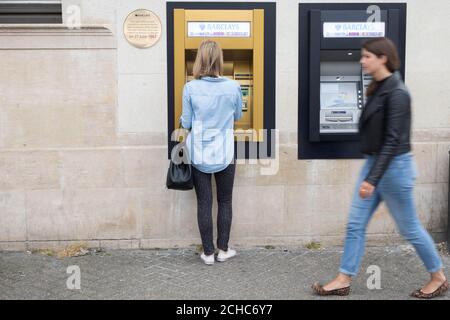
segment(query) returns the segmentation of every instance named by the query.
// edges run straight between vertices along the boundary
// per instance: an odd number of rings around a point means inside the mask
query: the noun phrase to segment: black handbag
[[[189,190],[193,189],[193,179],[192,168],[189,157],[186,147],[185,143],[179,143],[174,146],[174,150],[172,150],[172,156],[170,162],[169,168],[167,174],[166,185],[168,189],[179,190]]]

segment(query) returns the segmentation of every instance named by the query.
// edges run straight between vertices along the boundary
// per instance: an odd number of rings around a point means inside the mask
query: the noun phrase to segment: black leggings
[[[201,172],[193,167],[193,178],[195,190],[197,197],[197,213],[198,223],[204,252],[207,256],[213,254],[215,250],[214,246],[213,237],[212,206],[212,193],[211,178],[212,174]],[[222,250],[228,250],[228,245],[232,219],[232,195],[235,171],[235,164],[231,163],[227,168],[219,172],[214,173],[217,189],[218,212],[217,221],[217,247]]]

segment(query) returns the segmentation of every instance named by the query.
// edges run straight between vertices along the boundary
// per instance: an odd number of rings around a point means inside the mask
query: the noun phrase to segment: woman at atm
[[[193,167],[193,179],[197,200],[197,212],[198,224],[204,250],[200,257],[205,264],[211,265],[215,262],[214,252],[212,212],[212,195],[211,176],[214,175],[217,188],[218,215],[217,220],[217,246],[218,250],[217,261],[222,262],[236,255],[236,251],[228,247],[232,218],[232,195],[235,171],[234,154],[234,122],[240,119],[242,115],[242,96],[240,86],[236,81],[223,77],[223,53],[218,43],[207,39],[200,44],[193,68],[194,79],[184,85],[183,93],[182,114],[180,119],[182,127],[191,130],[186,140],[186,144]]]
[[[421,288],[411,293],[411,296],[418,298],[433,298],[442,294],[448,290],[449,285],[442,270],[443,265],[432,238],[422,226],[417,216],[413,196],[414,183],[417,173],[414,159],[411,153],[410,139],[411,115],[410,96],[397,70],[400,64],[396,48],[392,41],[386,38],[377,38],[366,41],[363,45],[360,62],[365,72],[370,74],[374,79],[367,89],[368,99],[360,118],[359,128],[361,139],[361,147],[366,159],[356,185],[348,219],[344,249],[338,276],[326,285],[315,283],[312,287],[317,295],[349,295],[351,280],[357,273],[364,253],[366,226],[381,200],[385,202],[401,234],[415,249],[431,276],[431,280]]]

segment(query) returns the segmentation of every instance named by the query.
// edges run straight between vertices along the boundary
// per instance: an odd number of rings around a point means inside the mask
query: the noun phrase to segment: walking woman
[[[411,296],[419,298],[432,298],[440,295],[448,290],[448,283],[442,270],[443,265],[432,238],[422,226],[417,216],[413,196],[413,191],[416,174],[416,168],[410,145],[411,111],[410,96],[397,70],[400,64],[396,48],[392,41],[386,38],[378,38],[369,40],[363,44],[360,62],[365,72],[370,74],[374,79],[367,89],[368,100],[360,118],[361,151],[365,154],[366,159],[355,188],[348,220],[344,250],[338,275],[334,280],[323,286],[316,282],[312,287],[317,295],[349,295],[351,279],[357,274],[364,252],[366,228],[372,215],[381,201],[385,202],[401,234],[415,249],[431,276],[431,280],[421,288],[413,292]]]
[[[198,50],[193,69],[194,79],[184,85],[181,123],[183,128],[191,130],[186,140],[186,144],[193,167],[193,179],[197,200],[197,212],[198,224],[204,251],[200,256],[204,263],[210,265],[215,261],[214,255],[215,249],[213,239],[212,204],[212,195],[211,176],[214,175],[217,188],[218,214],[217,219],[217,247],[219,251],[216,260],[222,262],[236,255],[236,251],[228,247],[232,218],[232,195],[235,171],[234,154],[234,122],[242,117],[242,96],[240,86],[236,81],[223,77],[223,52],[216,41],[207,40],[202,42]]]

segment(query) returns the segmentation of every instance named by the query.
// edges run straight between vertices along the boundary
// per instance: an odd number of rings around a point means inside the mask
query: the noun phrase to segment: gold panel
[[[253,49],[253,38],[222,38],[210,37],[207,39],[213,40],[219,43],[222,49]],[[186,36],[186,49],[197,49],[205,38],[196,37],[188,38]]]
[[[254,38],[253,61],[253,84],[254,88],[253,101],[254,102],[253,107],[254,112],[253,115],[253,127],[257,133],[257,141],[263,141],[263,135],[259,135],[259,129],[263,129],[264,109],[264,26],[264,9],[254,9]]]
[[[253,21],[253,10],[185,10],[186,21]]]
[[[184,44],[185,34],[185,9],[175,9],[174,12],[174,102],[175,106],[174,115],[175,119],[174,120],[175,128],[179,128],[179,120],[181,116],[182,110],[182,95],[183,89],[185,82],[185,48]]]

